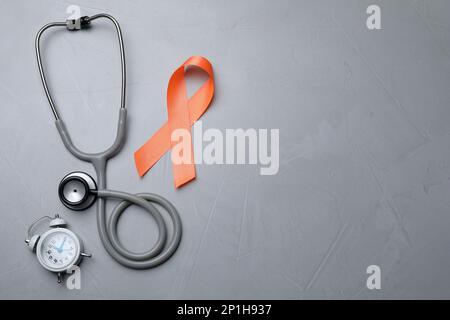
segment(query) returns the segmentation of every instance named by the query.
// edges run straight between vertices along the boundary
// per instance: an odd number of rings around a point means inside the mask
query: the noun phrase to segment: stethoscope
[[[68,20],[64,22],[53,22],[45,25],[38,31],[35,41],[36,56],[43,87],[54,116],[57,129],[67,150],[78,159],[93,164],[97,177],[97,183],[89,174],[82,172],[72,172],[65,176],[60,183],[58,190],[59,198],[65,206],[72,210],[85,210],[97,200],[97,220],[99,236],[107,252],[118,262],[127,267],[137,269],[145,269],[157,266],[169,259],[176,250],[180,242],[182,231],[181,219],[175,207],[166,199],[156,194],[148,193],[131,194],[123,192],[106,189],[106,171],[107,161],[116,155],[120,150],[124,142],[126,134],[126,119],[127,111],[125,105],[126,73],[124,45],[120,27],[116,19],[107,14],[98,14],[90,17],[85,16],[75,20]],[[44,31],[52,27],[64,26],[69,30],[79,30],[89,27],[90,23],[99,18],[109,19],[114,25],[117,32],[120,49],[122,79],[121,84],[121,103],[117,133],[114,143],[105,151],[96,153],[87,153],[80,150],[74,145],[54,103],[48,88],[40,54],[40,39]],[[151,250],[141,253],[136,253],[128,250],[121,244],[117,232],[117,223],[124,210],[131,204],[137,205],[148,211],[154,218],[159,229],[159,235],[156,243]],[[166,246],[168,235],[166,223],[160,212],[152,203],[158,204],[168,212],[173,224],[172,235]],[[123,200],[113,210],[109,219],[107,221],[105,209],[107,197]]]

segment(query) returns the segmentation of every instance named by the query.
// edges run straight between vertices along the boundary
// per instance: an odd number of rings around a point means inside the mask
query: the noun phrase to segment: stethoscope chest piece
[[[58,194],[60,199],[64,206],[72,210],[79,211],[84,210],[90,207],[95,201],[97,197],[97,185],[94,179],[88,174],[83,172],[78,171],[76,172],[72,172],[66,175],[61,181],[58,188]]]

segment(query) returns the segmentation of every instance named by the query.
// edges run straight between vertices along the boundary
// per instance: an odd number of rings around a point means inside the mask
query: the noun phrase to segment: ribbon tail
[[[170,150],[171,146],[170,131],[169,127],[167,123],[162,127],[146,142],[137,150],[134,154],[135,165],[139,175],[141,177],[156,164],[159,160],[166,152]]]
[[[168,83],[167,96],[168,123],[172,134],[177,130],[176,135],[181,134],[179,142],[172,140],[175,137],[171,136],[173,172],[175,187],[178,188],[195,178],[196,175],[194,162],[191,133],[191,128],[188,101],[184,73],[186,73],[182,65],[173,73]],[[177,157],[177,161],[174,161],[174,157]]]
[[[179,174],[174,174],[174,182],[175,188],[179,188],[189,182],[195,179],[196,177],[195,167],[196,166],[192,165],[188,167],[182,168],[181,169]]]

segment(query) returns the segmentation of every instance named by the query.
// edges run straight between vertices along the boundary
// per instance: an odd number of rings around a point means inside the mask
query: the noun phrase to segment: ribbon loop
[[[200,118],[210,105],[214,94],[214,77],[211,63],[206,58],[199,56],[192,56],[174,71],[169,80],[167,91],[167,101],[168,121],[146,142],[134,153],[135,164],[139,175],[142,177],[164,154],[178,143],[172,140],[172,133],[176,130],[183,129],[190,133],[191,126]],[[175,187],[178,188],[197,177],[196,176],[191,137],[189,134],[189,141],[184,141],[184,146],[189,146],[189,150],[183,150],[183,154],[189,155],[191,161],[182,163],[172,163],[173,169]],[[207,81],[195,92],[191,98],[188,98],[187,93],[185,75],[186,68],[191,66],[200,68],[207,73],[209,77]]]

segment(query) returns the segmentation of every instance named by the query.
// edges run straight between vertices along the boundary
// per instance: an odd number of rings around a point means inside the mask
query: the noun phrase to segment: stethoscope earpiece
[[[82,172],[78,171],[67,174],[61,181],[58,188],[58,194],[60,199],[64,206],[72,210],[79,211],[84,210],[90,207],[95,201],[97,197],[97,186],[95,181],[89,174]]]

